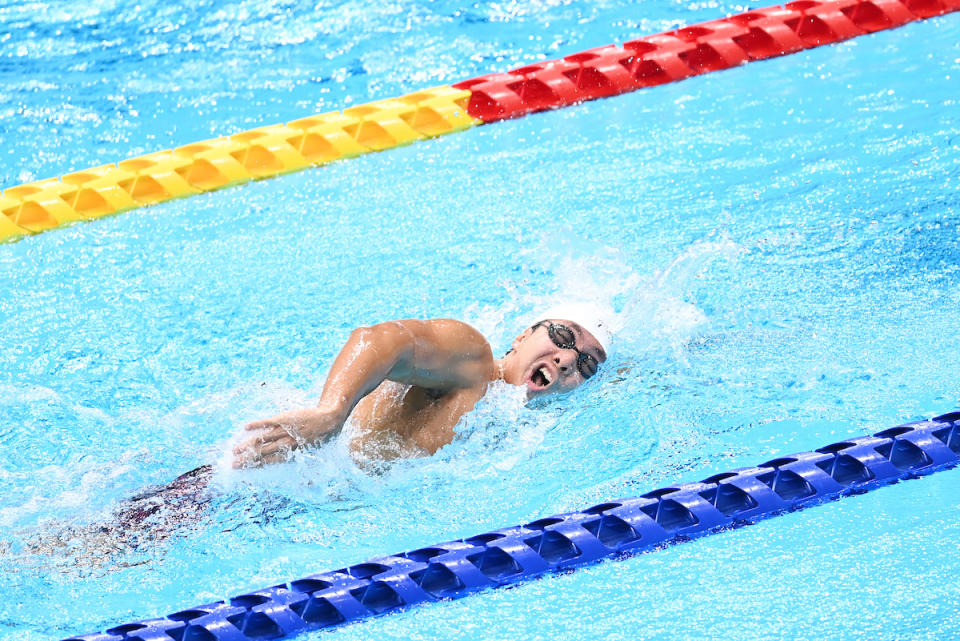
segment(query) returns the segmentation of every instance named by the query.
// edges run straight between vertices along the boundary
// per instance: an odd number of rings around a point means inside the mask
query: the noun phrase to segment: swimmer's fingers
[[[266,447],[279,441],[279,438],[272,438],[268,439],[261,436],[257,436],[246,440],[234,447],[233,454],[240,455],[255,456]]]
[[[283,459],[288,451],[311,444],[320,443],[334,435],[341,429],[345,418],[342,413],[323,408],[308,408],[278,415],[268,419],[254,421],[244,426],[244,431],[252,433],[249,437],[236,446],[233,451],[235,456],[234,467],[243,467],[248,465],[275,462]]]
[[[285,457],[291,451],[297,447],[296,441],[290,437],[285,440],[278,440],[262,446],[257,452],[260,459],[266,461],[266,459],[280,453]]]
[[[287,434],[286,438],[274,440],[267,443],[258,443],[258,439],[252,439],[234,449],[235,457],[233,463],[233,468],[251,467],[286,460],[290,452],[297,447],[297,441]]]
[[[270,464],[283,462],[287,461],[290,453],[290,449],[287,449],[268,456],[264,456],[261,460],[261,464]]]
[[[252,431],[265,429],[279,427],[280,423],[275,419],[262,419],[247,424],[244,428],[245,431]]]
[[[250,463],[257,463],[263,460],[263,456],[275,454],[280,448],[288,450],[294,449],[300,444],[292,429],[283,425],[276,425],[258,433],[235,446],[232,452],[235,456],[234,467],[243,467]]]
[[[234,448],[234,453],[238,454],[247,449],[253,448],[274,442],[289,439],[293,439],[293,432],[292,428],[272,422],[264,422],[266,424],[255,429],[259,429],[263,431],[243,441]]]
[[[255,431],[260,431],[260,433],[254,435],[238,443],[233,449],[234,455],[240,455],[245,451],[255,449],[257,446],[274,440],[282,435],[289,435],[284,431],[278,431],[280,427],[277,423],[271,420],[261,420],[249,424],[244,427],[244,430]]]

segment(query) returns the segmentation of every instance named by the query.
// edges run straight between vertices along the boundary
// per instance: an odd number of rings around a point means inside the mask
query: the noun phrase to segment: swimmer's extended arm
[[[385,380],[420,386],[441,392],[482,384],[494,378],[494,362],[490,346],[481,334],[465,323],[447,319],[394,321],[354,330],[332,365],[317,407],[288,412],[269,419],[252,422],[244,428],[258,433],[234,448],[234,467],[252,466],[284,460],[291,449],[323,442],[338,433],[357,403]]]

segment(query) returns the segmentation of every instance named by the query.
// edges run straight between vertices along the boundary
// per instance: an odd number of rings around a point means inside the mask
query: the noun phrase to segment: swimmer
[[[399,441],[402,451],[431,455],[454,439],[454,426],[485,394],[489,385],[497,380],[526,388],[528,398],[569,392],[591,378],[606,359],[611,329],[602,311],[590,304],[571,304],[544,312],[541,319],[516,337],[504,358],[495,359],[488,342],[476,329],[460,321],[447,319],[393,321],[354,330],[332,365],[317,406],[291,411],[244,426],[252,435],[234,448],[234,468],[254,467],[286,460],[292,450],[323,444],[339,433],[349,418],[357,430],[350,443],[354,451],[373,445],[383,453]]]
[[[294,449],[322,444],[340,432],[349,417],[354,428],[350,446],[356,451],[370,447],[381,458],[433,453],[453,440],[455,424],[484,396],[489,385],[498,380],[525,388],[528,398],[568,392],[593,377],[606,358],[610,339],[609,325],[601,311],[591,305],[570,305],[544,312],[542,318],[517,336],[503,359],[494,359],[489,343],[476,329],[456,320],[399,320],[354,330],[332,365],[317,407],[292,411],[245,426],[253,434],[234,449],[234,467],[253,467],[284,461]],[[148,550],[185,528],[194,528],[201,522],[217,492],[210,485],[214,469],[208,463],[182,475],[171,483],[146,490],[117,506],[105,520],[80,526],[69,524],[41,533],[25,533],[29,553],[57,555],[57,550],[80,548],[77,567],[118,567],[145,561],[133,554],[142,548]]]

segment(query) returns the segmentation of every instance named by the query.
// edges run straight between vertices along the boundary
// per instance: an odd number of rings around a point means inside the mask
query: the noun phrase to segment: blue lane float
[[[579,512],[561,514],[471,537],[372,560],[346,568],[317,574],[228,599],[183,610],[167,616],[120,625],[99,633],[71,637],[65,641],[245,641],[278,638],[353,622],[432,601],[459,598],[483,589],[503,586],[606,559],[640,553],[843,497],[955,466],[960,462],[960,411],[929,420],[901,425],[876,433],[716,475],[701,481],[658,489],[641,496],[602,503]]]

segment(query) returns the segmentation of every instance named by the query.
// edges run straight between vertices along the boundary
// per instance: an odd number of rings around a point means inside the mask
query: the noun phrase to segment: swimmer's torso
[[[351,450],[386,458],[411,455],[411,450],[424,454],[432,454],[453,440],[454,434],[453,428],[464,414],[472,410],[485,392],[486,385],[443,392],[437,392],[418,386],[385,381],[361,400],[353,410],[350,421],[354,427],[355,435],[351,441]]]

